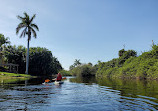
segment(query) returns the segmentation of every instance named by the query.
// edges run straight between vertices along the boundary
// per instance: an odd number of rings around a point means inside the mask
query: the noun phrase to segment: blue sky
[[[72,65],[75,59],[80,59],[82,63],[86,63],[90,62],[96,64],[98,60],[103,61],[108,61],[114,58],[118,58],[118,51],[123,48],[124,43],[126,51],[130,49],[136,50],[140,54],[145,51],[149,51],[151,49],[152,39],[157,45],[158,41],[158,0],[5,0],[1,0],[0,15],[0,33],[4,34],[6,37],[10,37],[11,45],[27,45],[27,38],[21,38],[21,40],[17,34],[16,36],[15,30],[19,22],[16,16],[19,15],[23,16],[24,11],[31,15],[36,14],[35,23],[38,24],[40,30],[37,34],[37,39],[32,38],[30,44],[31,47],[37,47],[35,46],[45,47],[51,51],[55,57],[57,57],[60,62],[65,69],[69,69],[69,66]]]

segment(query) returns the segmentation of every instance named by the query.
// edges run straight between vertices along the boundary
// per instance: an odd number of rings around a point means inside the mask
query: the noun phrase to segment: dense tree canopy
[[[60,70],[62,69],[62,67],[60,63],[57,58],[55,58],[49,50],[45,48],[35,47],[31,48],[30,49],[30,63],[29,74],[40,76],[46,75],[50,75],[55,74]],[[7,57],[7,62],[10,63],[18,64],[19,66],[19,73],[25,73],[25,68],[26,58],[25,54],[26,52],[26,48],[22,46],[17,46],[19,47],[13,46],[8,46],[6,49],[5,54],[6,59]]]
[[[29,73],[32,74],[38,74],[43,75],[56,74],[60,69],[61,71],[62,67],[57,58],[53,57],[52,52],[45,48],[35,47],[34,48],[30,48],[30,64]]]
[[[158,79],[158,47],[157,45],[153,45],[152,48],[152,50],[147,52],[142,53],[140,56],[137,56],[137,53],[133,50],[129,50],[127,51],[123,50],[119,51],[120,55],[120,57],[107,62],[102,62],[98,64],[97,76],[114,77],[120,77],[137,78],[135,77],[142,78],[149,78]],[[123,55],[122,53],[123,51]]]

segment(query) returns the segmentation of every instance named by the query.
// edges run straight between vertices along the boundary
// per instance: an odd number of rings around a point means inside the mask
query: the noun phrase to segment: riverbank
[[[119,58],[116,58],[111,60],[107,62],[101,62],[98,64],[98,68],[96,76],[106,77],[119,78],[131,78],[148,79],[153,79],[157,80],[158,78],[158,47],[157,45],[153,45],[151,50],[147,52],[145,52],[138,56],[137,55],[135,51],[131,50],[126,51],[123,49],[119,51]]]
[[[9,78],[7,79],[12,78],[32,78],[36,76],[32,76],[27,74],[20,74],[12,73],[4,72],[0,72],[0,78],[7,78],[5,79]]]

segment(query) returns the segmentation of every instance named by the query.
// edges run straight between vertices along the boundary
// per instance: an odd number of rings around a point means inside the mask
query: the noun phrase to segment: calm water
[[[26,110],[31,111],[29,110],[41,111],[45,110],[52,111],[103,111],[132,110],[136,110],[141,111],[145,110],[147,111],[154,110],[158,110],[158,81],[142,81],[134,80],[108,79],[104,79],[86,78],[88,79],[80,78],[76,78],[68,77],[64,82],[64,84],[60,85],[56,85],[53,83],[42,85],[41,83],[45,80],[38,78],[30,80],[23,80],[9,81],[4,82],[5,80],[0,79],[0,110],[2,111],[22,110]]]

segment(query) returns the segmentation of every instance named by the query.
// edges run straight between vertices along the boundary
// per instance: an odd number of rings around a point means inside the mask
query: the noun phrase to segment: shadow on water
[[[47,98],[50,98],[51,92],[52,87],[51,84],[42,85],[41,83],[43,83],[45,79],[49,79],[47,78],[42,77],[38,78],[30,78],[32,79],[26,78],[16,78],[6,79],[0,78],[0,110],[26,110],[26,111],[31,109],[30,105],[36,104],[37,106],[36,108],[43,105],[44,104],[49,104],[49,102]],[[59,85],[58,87],[60,87]]]
[[[11,88],[15,86],[23,86],[36,85],[41,84],[47,79],[48,79],[48,77],[39,77],[37,78],[0,78],[0,88],[4,88],[7,89]],[[49,78],[50,79],[51,81],[51,78]]]

